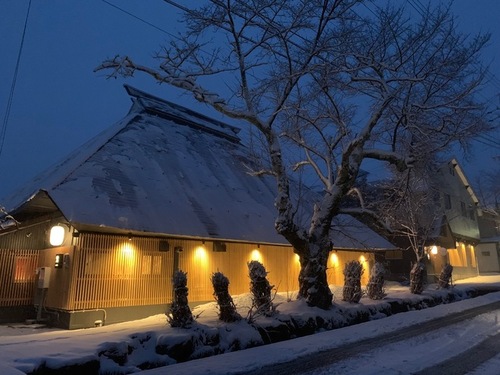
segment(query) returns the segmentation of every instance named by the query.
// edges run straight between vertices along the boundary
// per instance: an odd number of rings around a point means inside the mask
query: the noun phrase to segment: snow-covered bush
[[[384,288],[384,284],[385,280],[384,277],[385,273],[385,269],[382,263],[376,262],[371,270],[370,277],[367,287],[367,294],[370,299],[377,300],[384,298],[386,295]]]
[[[175,271],[172,281],[174,288],[174,299],[167,313],[167,319],[171,327],[189,328],[193,320],[193,316],[189,307],[188,302],[187,274],[180,270]]]
[[[421,294],[424,288],[424,275],[425,267],[423,263],[421,262],[416,262],[413,266],[410,273],[410,292],[414,294]]]
[[[255,260],[251,260],[247,265],[249,270],[250,284],[250,289],[252,296],[252,310],[255,309],[253,315],[257,314],[258,315],[263,314],[267,316],[271,316],[275,310],[272,300],[271,292],[274,286],[271,285],[267,279],[267,272],[263,264]]]
[[[343,273],[344,275],[343,300],[349,302],[354,303],[358,303],[362,296],[361,283],[361,276],[364,271],[362,266],[359,261],[351,261],[346,263]]]
[[[443,267],[441,271],[439,279],[438,284],[440,288],[449,288],[452,275],[453,267],[450,263],[446,263]]]
[[[237,311],[232,298],[229,293],[228,289],[229,283],[229,279],[225,275],[220,272],[216,272],[212,274],[211,279],[214,291],[214,296],[217,302],[219,309],[219,319],[225,322],[233,322],[241,319],[241,317]]]

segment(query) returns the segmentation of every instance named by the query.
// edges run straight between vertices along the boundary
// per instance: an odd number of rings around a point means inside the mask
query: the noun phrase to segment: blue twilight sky
[[[93,73],[93,69],[104,59],[119,54],[128,54],[142,63],[152,62],[151,56],[161,44],[171,38],[168,34],[177,34],[182,25],[176,23],[180,11],[162,0],[141,1],[137,0],[54,0],[48,1],[32,0],[24,44],[9,118],[5,132],[3,149],[0,155],[0,197],[6,196],[41,171],[54,164],[83,143],[125,116],[130,106],[130,100],[122,86],[125,83],[214,117],[221,117],[181,92],[166,86],[160,86],[147,77],[138,75],[133,79],[106,80],[102,73]],[[467,33],[486,31],[492,33],[491,43],[484,57],[492,73],[482,95],[496,107],[500,107],[500,0],[454,0],[452,10],[458,15],[460,28]],[[0,0],[0,136],[8,103],[29,0]],[[476,142],[474,155],[467,160],[456,154],[472,183],[480,171],[497,168],[500,161],[500,125],[490,139]],[[158,28],[149,25],[109,5],[115,4]],[[181,5],[192,6],[193,2],[188,0],[178,0]],[[425,0],[411,0],[416,7]],[[496,117],[499,124],[500,109]],[[496,148],[490,145],[496,141]]]

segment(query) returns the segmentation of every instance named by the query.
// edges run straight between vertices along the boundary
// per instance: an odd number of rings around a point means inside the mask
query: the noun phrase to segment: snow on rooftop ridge
[[[211,118],[200,113],[187,108],[165,100],[152,95],[125,84],[124,86],[128,94],[136,99],[136,100],[147,112],[164,118],[172,120],[179,124],[184,125],[203,130],[214,135],[226,138],[236,143],[240,142],[240,138],[236,135],[240,132],[240,129],[217,120]]]

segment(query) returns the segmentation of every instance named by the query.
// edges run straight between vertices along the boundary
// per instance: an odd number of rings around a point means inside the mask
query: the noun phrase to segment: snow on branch
[[[373,149],[365,149],[363,152],[363,157],[366,158],[374,159],[387,162],[396,166],[397,170],[401,172],[408,168],[412,168],[414,162],[414,158],[410,156],[404,157],[397,153],[388,151]]]
[[[193,77],[185,76],[175,76],[168,74],[163,74],[156,70],[142,65],[137,64],[131,60],[128,56],[116,56],[112,59],[107,60],[93,70],[95,72],[105,70],[112,70],[106,78],[116,78],[120,76],[127,77],[132,77],[136,71],[144,73],[152,77],[160,83],[166,83],[172,86],[191,92],[195,99],[211,106],[219,112],[231,118],[239,119],[247,121],[255,125],[260,128],[265,129],[266,127],[254,114],[247,111],[243,111],[235,110],[228,105],[225,100],[215,93],[205,89],[199,85]]]

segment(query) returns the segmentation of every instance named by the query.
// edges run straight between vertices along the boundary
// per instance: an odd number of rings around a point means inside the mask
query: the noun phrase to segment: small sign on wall
[[[64,254],[57,254],[56,253],[55,258],[54,268],[58,269],[63,267]]]

